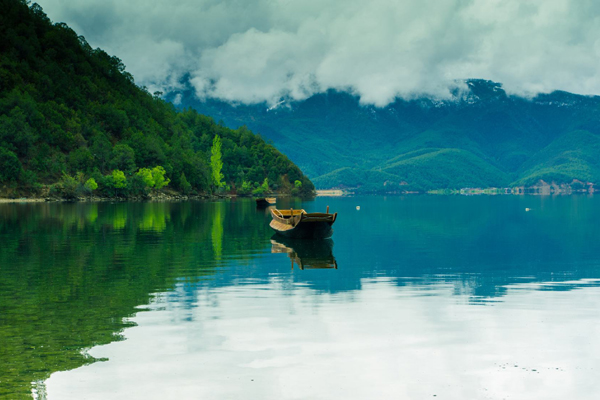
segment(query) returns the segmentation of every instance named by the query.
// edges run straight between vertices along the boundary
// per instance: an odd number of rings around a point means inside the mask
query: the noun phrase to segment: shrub
[[[147,168],[141,168],[134,176],[136,183],[136,191],[140,190],[147,194],[147,189],[151,189],[153,188],[159,190],[166,186],[170,183],[170,178],[165,178],[166,170],[161,166],[157,166],[151,169]],[[189,185],[186,180],[185,182]],[[190,187],[191,190],[191,184]]]
[[[61,178],[54,186],[56,192],[63,197],[68,199],[72,199],[77,198],[78,190],[80,185],[78,181],[73,177],[64,172]]]
[[[265,178],[262,185],[261,185],[252,191],[253,195],[257,196],[261,196],[264,195],[269,192],[268,178]]]
[[[161,166],[157,166],[152,169],[152,176],[154,183],[154,188],[158,190],[166,186],[170,183],[170,179],[166,178],[165,177],[166,172],[164,168]]]
[[[107,195],[112,196],[122,195],[125,194],[125,188],[127,188],[127,181],[125,175],[122,170],[115,169],[112,173],[103,177],[102,181],[102,185]]]
[[[291,191],[291,194],[294,196],[298,196],[301,194],[302,182],[298,180],[295,180],[294,183],[294,187]]]
[[[135,175],[139,177],[142,181],[145,187],[149,188],[153,188],[154,186],[154,179],[152,175],[152,171],[148,168],[141,168]]]
[[[252,191],[252,184],[248,181],[243,181],[241,187],[237,189],[237,194],[243,196],[249,195]]]
[[[113,186],[114,188],[119,189],[123,189],[127,187],[127,181],[124,172],[120,170],[116,169],[112,171]]]
[[[85,182],[84,187],[86,191],[87,192],[91,194],[92,192],[98,188],[98,185],[94,178],[90,178]]]

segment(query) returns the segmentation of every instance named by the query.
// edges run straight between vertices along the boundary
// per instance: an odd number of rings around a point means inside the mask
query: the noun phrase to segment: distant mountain
[[[542,180],[549,183],[570,183],[574,180],[600,183],[600,97],[577,95],[559,91],[548,94],[540,94],[531,99],[508,95],[499,83],[481,80],[466,81],[469,90],[448,100],[422,98],[409,101],[399,99],[384,108],[360,105],[358,97],[343,92],[329,91],[299,102],[284,102],[273,108],[266,105],[233,105],[213,99],[199,101],[191,90],[168,94],[169,100],[178,95],[182,106],[191,107],[233,128],[245,125],[273,143],[281,151],[287,154],[311,179],[317,188],[347,187],[370,191],[399,191],[473,187],[531,186]]]

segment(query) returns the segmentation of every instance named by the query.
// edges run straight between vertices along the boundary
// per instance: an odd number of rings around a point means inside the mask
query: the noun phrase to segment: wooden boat
[[[271,228],[281,235],[291,238],[328,238],[333,234],[332,226],[337,217],[337,213],[329,214],[329,206],[326,213],[307,213],[304,209],[299,209],[282,210],[274,208],[270,209],[272,220],[270,224]]]
[[[271,239],[272,246],[271,253],[286,253],[291,261],[291,268],[293,269],[295,263],[301,270],[308,269],[337,269],[338,266],[332,251],[333,243],[332,239],[316,240],[301,240],[286,238],[276,234]]]
[[[277,204],[276,203],[276,198],[272,197],[268,197],[270,198],[256,198],[256,204],[258,208],[265,208],[269,206]]]

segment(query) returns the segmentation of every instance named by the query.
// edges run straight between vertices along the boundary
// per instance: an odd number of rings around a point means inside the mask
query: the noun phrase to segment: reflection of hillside
[[[291,261],[291,268],[294,269],[294,263],[301,269],[338,269],[337,263],[332,253],[333,243],[332,239],[316,240],[296,240],[285,238],[279,235],[274,235],[271,239],[272,248],[271,253],[287,253]]]
[[[242,264],[253,257],[252,250],[263,248],[271,233],[261,217],[256,215],[254,204],[238,203],[233,217],[230,203],[219,203],[219,214],[210,203],[179,203],[57,204],[0,205],[0,344],[0,398],[30,398],[32,382],[43,382],[52,372],[72,369],[96,361],[85,354],[85,349],[121,339],[121,331],[131,325],[126,319],[138,311],[138,306],[150,303],[153,293],[170,290],[179,280],[197,280],[214,277],[219,264],[214,261],[213,228],[215,223],[221,223],[222,251]]]

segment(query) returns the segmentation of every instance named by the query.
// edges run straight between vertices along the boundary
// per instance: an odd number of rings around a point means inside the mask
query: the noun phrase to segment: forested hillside
[[[383,108],[361,105],[357,97],[343,92],[329,91],[298,102],[284,102],[273,109],[264,104],[252,105],[232,105],[213,99],[202,101],[195,98],[192,89],[180,93],[183,106],[190,106],[233,127],[246,123],[253,130],[270,139],[308,174],[318,188],[348,187],[368,191],[403,191],[481,187],[533,186],[542,180],[548,183],[568,184],[574,181],[600,183],[600,97],[576,95],[564,92],[537,95],[533,98],[523,98],[507,94],[498,83],[480,80],[466,81],[466,90],[456,92],[453,98],[442,100],[420,98],[408,101],[399,99]]]
[[[52,23],[37,3],[29,6],[25,0],[0,0],[0,153],[0,194],[11,196],[41,192],[48,184],[57,195],[71,196],[95,191],[108,196],[140,195],[167,185],[186,194],[228,191],[246,194],[267,189],[302,194],[311,194],[315,187],[290,160],[271,145],[245,128],[230,129],[191,109],[177,112],[171,104],[160,99],[161,93],[149,94],[145,88],[139,88],[119,58],[109,55],[101,49],[93,49],[84,39],[63,23]]]

